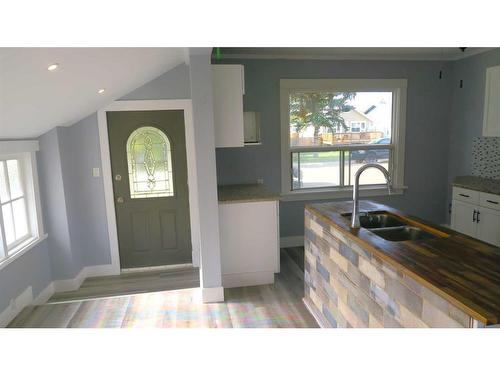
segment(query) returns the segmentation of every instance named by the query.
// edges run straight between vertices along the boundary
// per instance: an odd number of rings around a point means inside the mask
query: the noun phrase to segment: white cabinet
[[[457,231],[465,234],[472,237],[476,237],[476,224],[475,220],[476,210],[476,206],[456,200],[453,202],[451,224],[452,228]]]
[[[215,143],[216,147],[244,147],[244,121],[243,106],[244,84],[244,72],[243,65],[232,65],[222,64],[220,65],[212,65],[213,91],[214,122],[215,132]]]
[[[496,137],[500,136],[500,66],[494,66],[486,69],[486,80],[485,99],[483,121],[483,136],[489,136]]]
[[[477,213],[477,217],[476,217],[478,233],[477,234],[477,238],[481,239],[481,240],[500,247],[500,211],[488,209],[489,208],[480,207]]]
[[[451,227],[457,231],[491,244],[496,246],[500,246],[500,196],[461,188],[453,187],[453,193]]]
[[[222,281],[223,287],[236,287],[274,283],[274,273],[279,272],[279,226],[278,201],[260,201],[256,202],[243,202],[219,203],[219,220]]]

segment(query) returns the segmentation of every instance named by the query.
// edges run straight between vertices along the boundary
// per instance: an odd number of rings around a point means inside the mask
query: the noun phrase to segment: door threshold
[[[185,263],[183,264],[168,265],[156,266],[147,267],[127,268],[122,268],[121,270],[121,274],[125,274],[145,272],[164,271],[168,271],[189,269],[194,268],[192,263]]]

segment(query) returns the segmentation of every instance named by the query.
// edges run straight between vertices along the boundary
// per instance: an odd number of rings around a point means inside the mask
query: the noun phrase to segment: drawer
[[[461,188],[457,187],[453,187],[453,199],[472,204],[479,204],[479,197],[480,193],[477,191]]]
[[[490,208],[496,210],[500,210],[500,195],[496,195],[487,193],[483,193],[481,192],[479,196],[480,197],[480,201],[479,206]]]

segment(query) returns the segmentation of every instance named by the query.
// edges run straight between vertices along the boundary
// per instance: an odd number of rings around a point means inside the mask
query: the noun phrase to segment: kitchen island
[[[379,223],[387,228],[374,229],[376,223],[368,217],[359,229],[350,229],[351,201],[343,202],[310,204],[305,207],[305,303],[321,327],[483,327],[500,323],[500,249],[451,230],[408,216],[393,208],[367,201],[360,202],[360,212],[372,213],[372,217],[385,218]],[[404,238],[408,234],[415,238]],[[406,226],[397,228],[401,224]]]

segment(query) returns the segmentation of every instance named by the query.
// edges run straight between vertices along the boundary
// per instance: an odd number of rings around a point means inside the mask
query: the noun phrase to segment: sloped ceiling
[[[35,138],[56,126],[69,126],[115,100],[184,62],[187,51],[183,48],[0,48],[0,139]],[[59,63],[59,68],[54,71],[48,71],[47,67],[53,63]],[[104,94],[97,94],[100,88],[105,88]]]

